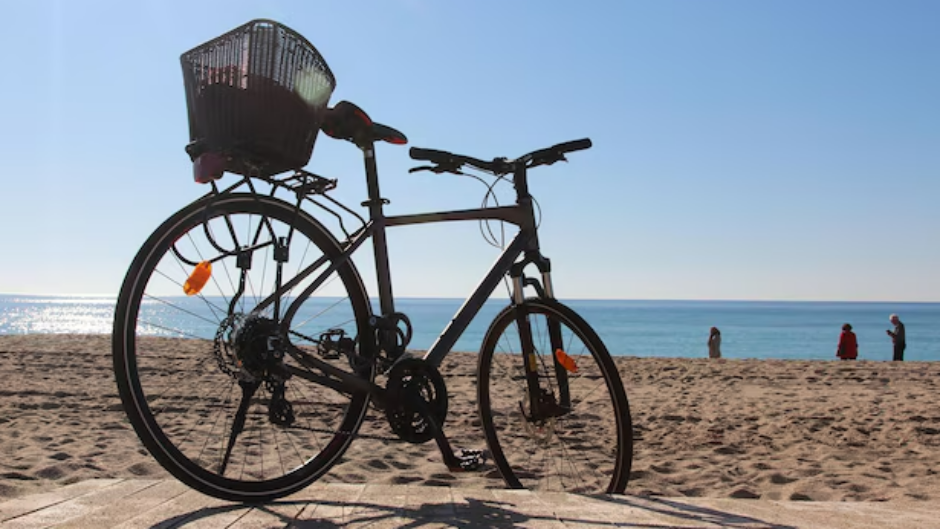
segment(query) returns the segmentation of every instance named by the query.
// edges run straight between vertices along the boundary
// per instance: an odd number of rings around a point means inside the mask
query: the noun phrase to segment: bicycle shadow
[[[385,527],[393,526],[404,528],[417,528],[429,524],[437,526],[445,525],[461,528],[493,527],[504,528],[530,527],[529,522],[541,520],[548,522],[556,521],[555,516],[534,516],[514,511],[511,503],[488,500],[467,499],[465,504],[457,506],[447,502],[430,502],[408,507],[395,507],[372,502],[351,501],[285,500],[258,505],[236,504],[201,508],[191,512],[177,515],[152,525],[151,529],[185,528],[190,525],[212,525],[213,520],[229,513],[242,511],[239,520],[253,511],[259,511],[267,515],[272,522],[276,520],[292,529],[367,527],[374,525]],[[345,512],[337,515],[317,515],[321,507],[340,508]],[[279,508],[292,506],[299,508],[300,512],[294,516],[285,515]],[[238,522],[225,526],[237,529]]]
[[[585,498],[585,512],[556,512],[546,509],[541,513],[523,512],[512,503],[500,500],[465,497],[458,504],[447,501],[427,502],[412,506],[393,506],[370,501],[298,500],[284,500],[258,505],[234,504],[203,508],[171,517],[152,526],[153,529],[184,528],[192,524],[201,526],[210,525],[216,519],[227,527],[239,528],[238,521],[232,523],[227,514],[239,512],[238,520],[254,513],[266,516],[268,528],[274,524],[295,529],[357,527],[397,527],[412,529],[428,525],[464,528],[490,527],[497,528],[515,528],[530,527],[541,522],[548,526],[560,523],[580,527],[622,527],[638,529],[688,529],[703,528],[798,529],[794,526],[776,524],[747,516],[655,497],[636,498],[628,496],[575,496]],[[624,519],[613,521],[592,515],[591,501],[609,502],[625,507]],[[682,525],[652,521],[630,522],[630,510],[683,519]],[[283,514],[292,507],[296,515]],[[689,522],[702,524],[689,526]]]
[[[644,510],[697,522],[707,523],[709,527],[724,527],[731,528],[744,527],[756,529],[800,529],[796,526],[768,522],[752,517],[682,502],[677,500],[653,496],[637,496],[605,495],[603,496],[586,496],[592,499],[613,503],[631,508]]]

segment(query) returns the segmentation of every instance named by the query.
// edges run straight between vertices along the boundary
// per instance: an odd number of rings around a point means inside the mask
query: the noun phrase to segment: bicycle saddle
[[[384,141],[392,144],[403,145],[407,143],[407,138],[403,133],[391,127],[373,122],[369,116],[360,108],[356,105],[347,101],[340,101],[331,108],[325,110],[320,129],[332,138],[350,141],[360,147],[364,147],[376,141]]]

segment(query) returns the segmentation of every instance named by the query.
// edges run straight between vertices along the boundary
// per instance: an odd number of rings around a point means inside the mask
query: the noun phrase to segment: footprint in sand
[[[29,481],[39,479],[36,477],[32,476],[18,472],[9,472],[7,473],[0,474],[0,478],[4,479]]]
[[[135,476],[149,476],[160,473],[163,469],[157,463],[148,461],[133,464],[125,468],[125,471]]]
[[[760,494],[746,488],[740,488],[735,490],[729,495],[731,498],[742,499],[760,499]]]
[[[669,461],[662,465],[651,465],[650,469],[657,473],[664,474],[671,474],[676,472],[676,470]]]
[[[57,480],[70,474],[74,470],[72,464],[55,464],[38,470],[35,474],[37,477],[42,479]]]
[[[392,460],[388,463],[394,467],[398,470],[407,470],[413,468],[415,465],[411,463],[396,460]]]
[[[776,484],[781,485],[788,484],[794,482],[798,480],[798,478],[791,478],[783,475],[779,473],[775,473],[770,476],[770,482]]]
[[[366,462],[366,466],[379,470],[386,470],[390,469],[389,464],[379,459],[371,459]]]

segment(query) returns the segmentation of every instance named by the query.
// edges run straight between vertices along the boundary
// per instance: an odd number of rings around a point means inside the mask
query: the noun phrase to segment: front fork
[[[568,380],[568,372],[559,360],[565,354],[560,321],[546,316],[550,345],[550,351],[543,351],[540,359],[533,337],[529,313],[525,308],[524,287],[529,286],[534,288],[539,298],[554,299],[549,260],[539,254],[532,256],[527,254],[524,260],[513,266],[510,272],[513,288],[512,294],[516,320],[520,335],[523,367],[526,376],[527,394],[530,414],[525,418],[530,422],[537,422],[566,414],[571,408],[570,394]],[[549,375],[539,377],[539,367],[547,353],[552,358],[554,383]],[[541,281],[525,276],[523,269],[529,263],[535,264],[540,271]]]

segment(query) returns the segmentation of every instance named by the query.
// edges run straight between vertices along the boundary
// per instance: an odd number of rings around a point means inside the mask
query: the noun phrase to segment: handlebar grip
[[[451,153],[444,151],[414,147],[411,147],[409,151],[410,157],[415,160],[429,161],[437,163],[446,161],[454,157]]]
[[[588,138],[577,140],[575,140],[555,145],[551,149],[557,152],[562,153],[584,150],[588,149],[592,147],[592,141]]]

